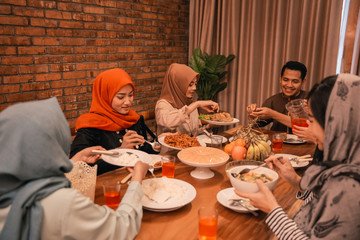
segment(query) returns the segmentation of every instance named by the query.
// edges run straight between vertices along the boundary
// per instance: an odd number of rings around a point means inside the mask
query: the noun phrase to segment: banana
[[[260,141],[256,141],[256,145],[257,145],[260,151],[261,155],[261,160],[263,160],[268,156],[268,152],[264,145]]]
[[[247,159],[253,159],[254,155],[254,148],[252,143],[250,141],[250,144],[247,150],[246,160]]]
[[[263,141],[263,140],[259,142],[266,148],[268,155],[271,153],[271,148],[269,144],[265,141]]]
[[[253,159],[259,161],[257,160],[261,160],[261,155],[260,150],[257,144],[253,144],[254,151],[254,155]]]

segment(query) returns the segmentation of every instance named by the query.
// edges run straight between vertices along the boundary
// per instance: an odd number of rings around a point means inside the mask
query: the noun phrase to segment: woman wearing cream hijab
[[[195,94],[196,85],[200,75],[194,71],[189,67],[183,64],[172,63],[166,73],[160,97],[156,104],[155,111],[157,126],[157,135],[168,132],[175,132],[184,133],[195,136],[203,131],[200,120],[198,118],[198,107],[206,110],[210,113],[219,111],[218,104],[212,101],[192,101]]]

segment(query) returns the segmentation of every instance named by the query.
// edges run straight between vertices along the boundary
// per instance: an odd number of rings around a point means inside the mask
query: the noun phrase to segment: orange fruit
[[[240,146],[245,147],[246,143],[244,139],[238,139],[234,141],[234,143],[236,146]]]
[[[231,155],[234,160],[241,160],[246,158],[246,155],[247,151],[245,147],[243,146],[237,146],[235,145],[232,149]]]
[[[232,143],[225,145],[224,150],[227,154],[231,156],[231,153],[234,146],[234,144],[230,144]]]

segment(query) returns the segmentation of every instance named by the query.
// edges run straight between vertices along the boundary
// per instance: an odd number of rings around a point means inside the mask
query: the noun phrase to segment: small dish
[[[298,163],[295,161],[290,161],[291,164],[294,169],[300,168],[308,166],[310,162],[308,161],[299,161]],[[280,158],[280,156],[284,158],[288,158],[289,159],[298,157],[298,156],[290,154],[275,154],[275,156],[279,156]]]
[[[287,138],[284,140],[283,141],[284,143],[289,144],[293,144],[297,145],[298,144],[302,144],[306,143],[306,141],[299,138],[296,135],[292,134],[287,134]]]
[[[237,196],[234,192],[235,189],[232,186],[231,188],[227,188],[222,190],[217,193],[217,199],[219,203],[225,207],[230,209],[236,212],[241,213],[246,213],[250,212],[249,210],[253,211],[260,210],[254,207],[249,203],[248,209],[242,206],[232,206],[231,203],[231,199],[242,199],[247,200],[247,199]]]

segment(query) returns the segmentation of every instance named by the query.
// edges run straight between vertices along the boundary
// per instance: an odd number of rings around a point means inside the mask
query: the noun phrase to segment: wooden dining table
[[[183,163],[177,159],[175,171],[175,178],[191,184],[196,190],[196,197],[192,202],[179,209],[168,212],[155,212],[144,210],[140,231],[135,239],[144,239],[193,240],[198,239],[198,209],[202,206],[215,206],[218,212],[218,221],[217,240],[238,239],[272,239],[274,235],[265,222],[266,214],[258,210],[258,217],[248,213],[239,213],[225,207],[218,202],[216,196],[218,192],[224,189],[232,187],[229,179],[225,173],[225,164],[211,169],[215,174],[214,177],[207,179],[198,179],[191,176],[190,173],[194,168]],[[279,178],[273,193],[280,205],[291,216],[300,208],[302,201],[296,199],[296,190],[293,186]],[[105,180],[114,179],[121,180],[129,173],[126,168],[122,168],[97,176],[95,196],[95,204],[104,205],[104,201],[102,185]],[[282,153],[297,155],[313,154],[315,149],[315,144],[308,143],[297,145],[283,144]],[[234,135],[236,131],[240,126],[228,130],[223,132],[222,135],[228,138]],[[128,185],[122,183],[121,190],[121,195],[124,195]],[[158,178],[162,176],[161,170],[155,170],[155,174]],[[300,175],[304,173],[305,167],[297,170]],[[151,178],[151,174],[147,174],[145,178]],[[176,151],[170,152],[170,154],[176,155]],[[266,131],[271,136],[272,132]]]

